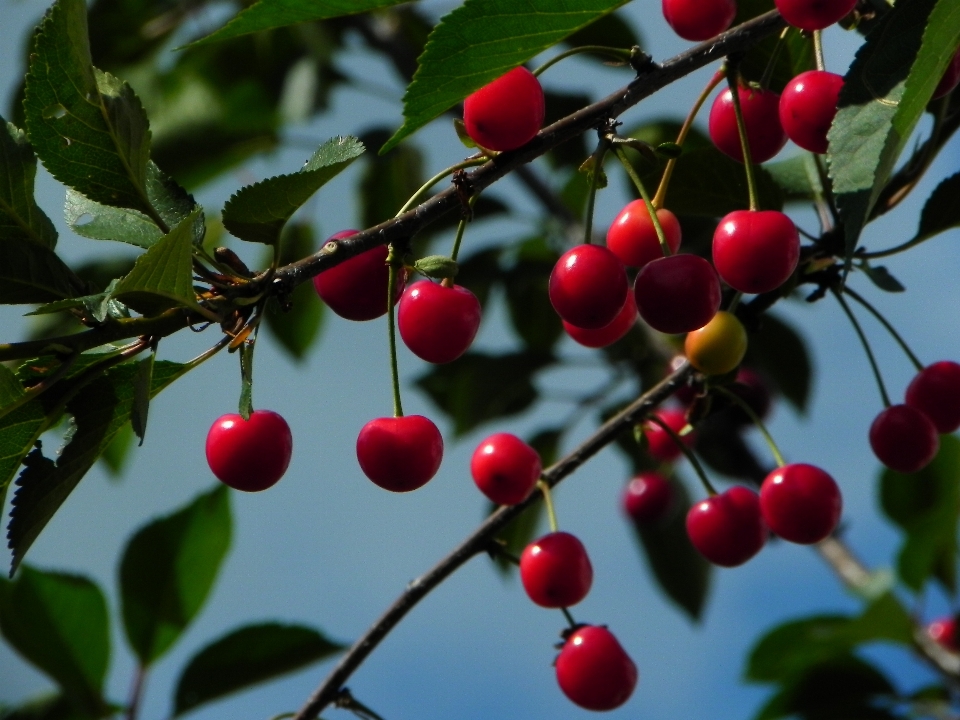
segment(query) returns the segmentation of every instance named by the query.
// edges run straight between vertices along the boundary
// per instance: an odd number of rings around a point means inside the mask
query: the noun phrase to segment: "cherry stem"
[[[860,295],[845,285],[843,291],[866,309],[878,320],[891,335],[908,357],[915,368],[919,371],[924,369],[924,365],[912,351],[908,345],[892,325],[876,308]]]
[[[207,350],[183,364],[186,368],[193,369],[201,364],[227,346],[232,342],[234,338],[228,335],[224,335],[217,343]]]
[[[760,88],[767,89],[780,54],[784,45],[785,39],[791,27],[787,26],[780,34],[765,68],[764,72],[760,80]]]
[[[586,45],[572,48],[559,54],[532,71],[533,76],[539,77],[542,73],[553,65],[566,58],[574,55],[589,52],[607,55],[613,59],[627,62],[633,57],[634,51],[631,49],[594,45]]]
[[[593,159],[594,165],[587,201],[585,221],[584,240],[584,244],[592,244],[594,208],[595,210],[595,201],[600,176],[603,172],[603,163],[605,155],[609,148],[609,143],[605,138],[601,138],[596,149],[591,157]]]
[[[741,397],[735,393],[724,387],[718,386],[713,388],[732,401],[745,412],[760,432],[773,455],[778,467],[783,468],[786,464],[784,458],[772,436],[761,419],[749,404]]]
[[[825,63],[822,43],[821,30],[813,30],[813,41],[816,69],[819,71],[825,71]]]
[[[444,169],[432,177],[417,190],[407,201],[394,217],[398,217],[403,214],[415,204],[435,185],[441,180],[459,170],[484,164],[490,159],[484,154],[483,156],[470,158],[461,162]]]
[[[649,415],[648,420],[658,425],[671,439],[677,446],[689,461],[693,467],[700,481],[703,485],[709,496],[714,496],[718,494],[716,490],[707,477],[705,471],[693,452],[684,442],[680,436],[664,421],[656,415]]]
[[[577,628],[577,624],[575,620],[569,610],[565,607],[561,607],[560,609],[571,628],[575,630]]]
[[[400,389],[396,344],[396,329],[394,296],[396,287],[398,265],[393,244],[389,244],[387,262],[389,266],[387,301],[388,330],[393,398],[394,417],[403,417]]]
[[[865,351],[880,392],[883,404],[885,408],[891,407],[891,403],[888,395],[872,350],[866,337],[860,325],[840,292],[835,289],[830,289],[836,298],[853,326]]]
[[[613,150],[621,162],[626,172],[633,182],[640,194],[644,202],[656,232],[661,249],[665,257],[673,255],[669,245],[653,204],[643,184],[626,155],[625,151],[621,146],[614,145]]]
[[[550,530],[554,533],[558,531],[558,525],[552,500],[550,488],[549,484],[542,479],[537,481],[537,487],[542,493],[545,505],[547,511]]]
[[[139,712],[147,673],[146,668],[139,663],[135,671],[130,692],[130,697],[126,714],[126,720],[136,720]]]
[[[727,80],[731,93],[731,98],[737,123],[746,175],[749,199],[749,209],[756,212],[759,208],[752,158],[740,101],[737,73],[733,68],[728,68],[727,73]]]

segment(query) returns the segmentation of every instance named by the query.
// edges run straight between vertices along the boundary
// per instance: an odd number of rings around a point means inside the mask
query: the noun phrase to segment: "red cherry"
[[[388,249],[384,244],[366,251],[313,277],[314,287],[321,298],[336,314],[349,320],[364,321],[378,318],[387,312],[387,294],[389,271],[386,261]],[[398,273],[394,302],[401,297],[407,275],[401,269]],[[358,234],[358,230],[344,230],[331,236],[327,242]]]
[[[637,684],[638,675],[636,666],[612,633],[603,626],[582,626],[567,637],[555,663],[557,681],[562,691],[572,702],[586,709],[598,711],[611,710],[623,704],[630,698]]]
[[[682,455],[682,451],[671,437],[658,423],[648,420],[643,427],[648,444],[647,449],[650,455],[659,462],[671,462],[676,460]],[[688,424],[685,415],[684,411],[675,409],[661,409],[654,414],[677,434]],[[696,434],[692,432],[682,437],[684,443],[689,446],[693,444]]]
[[[935,89],[931,99],[936,100],[950,93],[960,82],[960,49],[954,55]]]
[[[900,404],[888,407],[879,414],[872,424],[869,433],[870,444],[876,457],[886,466],[901,473],[912,473],[917,472],[927,466],[937,454],[939,447],[939,437],[935,425],[923,412],[909,405]]]
[[[740,86],[738,90],[752,161],[758,164],[773,158],[785,145],[788,138],[780,123],[779,112],[780,96],[773,91],[756,89]],[[743,156],[731,92],[728,88],[717,96],[712,105],[708,123],[709,136],[721,152],[742,163]]]
[[[478,488],[492,501],[501,505],[515,505],[525,500],[535,486],[542,469],[541,460],[536,450],[516,436],[508,433],[496,433],[483,441],[474,452],[471,461],[471,474]]]
[[[634,287],[635,299],[640,316],[653,328],[663,333],[676,334],[694,331],[704,326],[713,318],[720,306],[721,294],[717,273],[708,261],[698,256],[687,254],[678,254],[662,258],[649,263],[638,273]]]
[[[946,617],[931,622],[926,628],[926,632],[932,639],[951,651],[956,652],[960,651],[956,629],[956,619],[953,617]]]
[[[514,69],[468,96],[464,102],[464,122],[468,135],[481,146],[496,151],[512,150],[525,144],[539,132],[544,120],[544,94],[538,79],[523,66]]]
[[[776,7],[788,24],[803,30],[810,31],[821,30],[837,22],[851,12],[856,4],[857,0],[775,0]]]
[[[716,270],[724,281],[735,289],[748,294],[762,293],[774,290],[785,282],[795,270],[799,260],[800,242],[798,231],[789,217],[779,211],[759,211],[739,210],[730,213],[722,219],[715,232],[713,240],[713,259]]]
[[[210,428],[206,440],[206,455],[209,467],[218,479],[231,488],[248,492],[262,491],[274,485],[284,474],[289,464],[292,452],[292,437],[290,429],[283,417],[273,411],[255,410],[245,422],[240,414],[226,414],[217,419]]]
[[[924,368],[916,375],[907,388],[905,403],[923,412],[933,423],[939,433],[951,433],[960,428],[960,364],[950,361],[940,361]]]
[[[549,299],[560,317],[575,326],[586,329],[599,329],[611,323],[624,306],[628,289],[628,282],[623,264],[610,250],[602,246],[582,244],[569,250],[561,256],[552,271],[549,280]]]
[[[742,486],[735,486],[724,492],[710,497],[696,504],[689,510],[686,520],[687,533],[694,547],[708,560],[717,565],[728,567],[741,565],[758,553],[766,541],[767,531],[761,513],[759,497],[754,491]]]
[[[709,39],[729,28],[735,17],[737,9],[735,0],[662,0],[662,8],[664,17],[673,30],[683,39],[691,41],[701,41]]]
[[[623,492],[622,501],[624,510],[637,526],[645,526],[657,523],[667,515],[673,500],[673,491],[669,481],[660,474],[655,472],[645,472],[633,478],[628,484]]]
[[[580,602],[587,594],[593,581],[593,570],[584,546],[575,536],[562,531],[548,534],[528,545],[522,553],[519,567],[521,580],[528,597],[538,605],[550,608],[568,607]]]
[[[824,71],[811,70],[794,77],[786,86],[779,102],[779,115],[781,123],[789,139],[802,148],[815,153],[825,153],[828,147],[827,134],[836,113],[839,95],[843,85],[843,76]]]
[[[398,327],[401,337],[408,348],[421,359],[437,364],[450,362],[461,356],[469,347],[477,333],[481,318],[481,306],[475,295],[465,288],[456,285],[449,287],[423,279],[408,287],[401,298],[398,309]]]
[[[638,316],[636,303],[632,293],[628,292],[623,306],[617,315],[609,324],[597,329],[586,329],[577,327],[563,320],[563,326],[568,335],[578,343],[584,346],[592,348],[601,348],[610,345],[624,337],[635,324]]]
[[[401,417],[385,417],[372,420],[361,429],[357,439],[356,450],[359,463],[365,475],[377,485],[392,492],[408,492],[423,486],[435,475],[441,463],[443,452],[443,440],[435,424],[427,418],[419,415],[410,415]]]
[[[839,521],[842,509],[842,499],[838,486],[831,476],[819,468],[808,464],[796,463],[779,468],[770,473],[763,482],[760,492],[760,504],[763,518],[769,528],[783,539],[800,544],[811,544],[819,542],[831,534]]]
[[[607,246],[620,260],[624,265],[640,268],[651,261],[664,257],[656,231],[644,200],[634,200],[626,205],[614,220],[607,232],[606,238]],[[681,242],[681,228],[676,215],[669,210],[662,208],[655,211],[672,253],[676,254]]]

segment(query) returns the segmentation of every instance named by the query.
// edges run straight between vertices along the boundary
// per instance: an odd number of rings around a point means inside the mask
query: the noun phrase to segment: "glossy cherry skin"
[[[789,139],[802,148],[815,153],[826,153],[828,146],[827,134],[837,111],[837,106],[840,92],[843,86],[843,76],[824,71],[811,70],[794,77],[785,88],[779,102],[779,114],[781,123]]]
[[[747,334],[742,324],[734,314],[726,311],[718,311],[708,324],[701,328],[688,334],[685,339],[684,350],[689,362],[698,370],[706,375],[723,375],[733,371],[742,361],[747,349]]]
[[[636,666],[615,637],[605,626],[584,626],[577,629],[567,637],[555,663],[556,676],[559,686],[568,699],[583,708],[596,711],[612,710],[622,705],[630,698],[637,684],[638,674]]]
[[[839,488],[831,476],[820,468],[808,464],[796,463],[774,470],[765,478],[760,491],[760,504],[763,518],[768,528],[785,540],[801,544],[811,544],[819,542],[831,534],[839,521],[842,510],[842,498]]]
[[[493,502],[502,505],[514,505],[525,500],[535,486],[542,469],[541,460],[536,450],[516,436],[508,433],[497,433],[485,439],[474,451],[471,461],[471,474],[478,488]]]
[[[638,313],[635,300],[632,293],[628,292],[623,307],[612,321],[601,328],[595,329],[579,328],[563,320],[563,328],[569,336],[582,346],[593,348],[601,348],[610,345],[624,337],[635,324],[638,317]]]
[[[939,447],[939,437],[935,425],[924,413],[908,405],[902,404],[888,407],[879,414],[872,424],[869,433],[869,439],[872,450],[879,460],[888,467],[902,473],[912,473],[917,472],[927,466],[937,454]]]
[[[950,93],[960,82],[960,50],[957,50],[935,89],[931,99],[936,100]]]
[[[956,619],[953,617],[946,617],[930,622],[926,628],[926,632],[932,639],[951,651],[956,652],[960,651],[956,629]]]
[[[357,321],[371,320],[386,314],[389,269],[386,263],[388,248],[383,245],[368,250],[325,271],[313,278],[313,284],[319,296],[336,314],[346,319]],[[406,273],[401,269],[398,273],[394,302],[400,298],[404,288]],[[344,230],[331,236],[326,242],[334,241],[357,234],[358,230]]]
[[[593,569],[583,544],[572,534],[560,531],[548,534],[529,544],[521,554],[519,570],[522,584],[529,598],[538,605],[549,608],[568,607],[580,602],[588,594],[593,578]]]
[[[408,492],[423,486],[436,474],[442,461],[443,449],[442,436],[434,423],[425,417],[416,414],[400,417],[385,417],[372,420],[362,428],[357,438],[356,449],[358,461],[365,475],[379,487],[395,492]]]
[[[643,200],[634,200],[625,206],[610,225],[606,237],[607,246],[620,260],[626,266],[641,268],[648,263],[664,256],[655,228]],[[675,214],[664,208],[655,211],[672,254],[676,253],[681,243],[681,227]]]
[[[663,17],[680,38],[691,41],[702,41],[712,38],[729,28],[735,17],[737,9],[735,0],[662,0]]]
[[[687,254],[676,254],[656,260],[646,265],[637,276],[634,287],[635,299],[640,316],[654,329],[667,334],[680,334],[699,329],[708,323],[719,309],[721,298],[720,286],[717,273],[708,261],[698,256]]]
[[[857,0],[775,0],[776,6],[786,22],[795,27],[808,31],[821,30],[837,22],[851,12],[856,4]]]
[[[523,66],[514,69],[468,96],[464,102],[464,123],[468,134],[477,144],[490,150],[505,151],[517,148],[525,144],[538,133],[543,124],[545,108],[543,90],[537,78]]]
[[[774,290],[781,285],[792,275],[798,264],[800,249],[799,233],[791,219],[779,211],[758,211],[740,210],[729,213],[722,219],[714,234],[712,250],[714,265],[721,278],[733,288],[747,294],[763,293]]]
[[[780,96],[773,91],[739,87],[738,91],[753,163],[762,163],[774,157],[785,145],[788,138],[780,123],[779,110]],[[716,97],[711,108],[708,124],[709,136],[720,151],[739,162],[743,162],[743,155],[730,88],[727,88]]]
[[[652,525],[664,519],[669,513],[673,500],[674,493],[670,482],[660,474],[655,472],[645,472],[636,476],[627,484],[622,496],[623,509],[631,520],[639,527]]]
[[[475,295],[465,288],[455,285],[449,288],[426,279],[415,283],[407,288],[400,300],[397,321],[400,335],[406,346],[421,359],[438,364],[450,362],[458,358],[469,348],[475,337],[481,321],[481,306]]]
[[[960,364],[950,361],[941,361],[926,367],[917,374],[907,388],[905,400],[906,404],[923,412],[933,423],[939,433],[951,433],[960,428]]]
[[[725,567],[734,567],[744,563],[758,553],[766,541],[768,532],[762,517],[759,498],[754,491],[743,486],[734,486],[726,491],[697,503],[689,510],[686,520],[687,533],[694,547],[711,563]]]
[[[610,250],[602,246],[583,244],[570,249],[560,257],[550,275],[548,292],[551,303],[560,317],[574,326],[586,329],[599,329],[611,323],[624,306],[629,286],[624,266]]]
[[[230,487],[241,491],[252,492],[264,490],[272,486],[283,476],[290,462],[292,451],[292,435],[289,427],[283,417],[273,411],[255,410],[246,422],[239,414],[226,414],[217,419],[210,428],[206,440],[206,455],[209,467],[219,480]]]
[[[647,440],[647,450],[654,459],[660,462],[671,462],[676,460],[682,455],[682,451],[673,439],[658,423],[649,420],[643,425],[644,434]],[[667,408],[653,413],[677,434],[688,424],[683,410]],[[692,445],[695,439],[695,433],[691,432],[681,438],[688,447]]]

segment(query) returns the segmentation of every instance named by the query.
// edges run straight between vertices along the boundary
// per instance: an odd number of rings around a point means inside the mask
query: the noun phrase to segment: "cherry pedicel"
[[[708,323],[719,309],[721,298],[720,286],[717,273],[708,261],[698,256],[687,254],[679,254],[661,258],[646,265],[637,276],[634,287],[635,299],[640,316],[654,329],[667,334],[680,334],[699,329]]]
[[[837,106],[840,92],[843,86],[843,76],[824,71],[811,70],[794,77],[786,86],[779,102],[779,114],[782,126],[790,139],[801,148],[816,153],[826,153],[828,146],[827,134],[837,111]]]
[[[951,651],[956,652],[960,651],[960,643],[958,643],[956,620],[954,617],[946,617],[930,622],[926,628],[926,632],[932,639]]]
[[[905,400],[906,404],[923,412],[933,423],[939,433],[951,433],[960,428],[960,364],[950,361],[940,361],[924,368],[916,375],[907,388]]]
[[[610,345],[624,337],[635,324],[638,317],[637,307],[633,293],[628,292],[623,306],[618,314],[609,324],[597,329],[588,329],[576,327],[564,320],[563,327],[567,334],[574,340],[581,345],[592,348],[601,348]]]
[[[712,496],[694,505],[687,514],[686,525],[688,535],[695,548],[709,561],[722,567],[734,567],[744,563],[758,553],[766,542],[767,530],[762,517],[759,497],[754,491],[742,486],[735,486],[720,494]]]
[[[917,472],[928,465],[936,455],[939,448],[939,437],[935,425],[924,413],[909,405],[900,404],[888,407],[878,415],[872,424],[869,433],[869,439],[872,450],[879,460],[889,468],[904,473],[912,473]]]
[[[774,92],[740,86],[738,92],[752,159],[754,163],[762,163],[774,157],[785,145],[788,138],[780,123],[779,112],[780,96]],[[709,135],[719,151],[742,163],[743,155],[731,92],[729,87],[717,96],[711,108],[708,125]]]
[[[673,439],[658,423],[648,420],[643,427],[644,434],[647,440],[647,450],[654,459],[660,462],[671,462],[676,460],[681,456],[682,451]],[[685,415],[684,411],[676,409],[663,409],[656,412],[655,416],[665,423],[674,433],[678,433],[688,424]],[[696,435],[692,432],[682,437],[683,442],[689,446],[693,444]]]
[[[605,626],[581,626],[567,637],[555,663],[555,667],[558,684],[568,699],[583,708],[596,711],[611,710],[622,705],[630,698],[637,684],[638,674],[636,666],[615,637]]]
[[[366,251],[323,272],[313,278],[313,284],[320,298],[338,315],[346,319],[357,321],[371,320],[384,315],[387,310],[387,291],[389,268],[386,263],[388,249],[384,244]],[[405,282],[405,272],[401,271],[397,273],[397,283],[394,302],[400,298]],[[357,234],[358,230],[344,230],[331,236],[326,242],[334,241]]]
[[[611,323],[624,306],[629,286],[623,264],[610,250],[602,246],[582,244],[569,250],[560,257],[551,273],[549,281],[549,299],[560,317],[575,326],[586,329],[599,329]]]
[[[616,255],[625,266],[641,268],[648,263],[664,256],[656,231],[645,202],[641,200],[634,200],[626,205],[607,230],[606,241],[608,249]],[[676,253],[681,243],[681,228],[675,213],[661,207],[656,213],[671,252]]]
[[[536,450],[516,436],[508,433],[496,433],[483,441],[474,452],[471,461],[471,474],[478,488],[493,502],[502,505],[514,505],[526,499],[536,484],[542,468],[541,460]]]
[[[424,485],[435,475],[442,461],[443,449],[443,440],[435,424],[427,418],[419,415],[410,415],[401,417],[385,417],[372,420],[362,428],[357,438],[356,449],[358,461],[365,475],[378,486],[394,492],[405,492],[414,490]]]
[[[735,0],[662,0],[663,17],[680,38],[691,41],[701,41],[709,39],[728,29],[735,18],[737,8]]]
[[[543,90],[537,78],[528,70],[521,65],[468,96],[464,102],[464,122],[468,135],[481,146],[496,151],[512,150],[525,144],[538,133],[543,123],[545,110]]]
[[[481,306],[475,295],[465,288],[456,285],[449,287],[427,280],[421,280],[407,288],[400,300],[397,319],[399,332],[406,346],[421,359],[437,364],[450,362],[461,356],[469,347],[477,333],[481,319]]]
[[[654,524],[665,518],[669,512],[673,498],[673,490],[669,481],[660,474],[655,472],[646,472],[638,475],[629,482],[622,495],[622,504],[625,512],[637,526],[646,526]]]
[[[821,541],[832,533],[840,519],[842,508],[842,499],[838,486],[831,476],[821,469],[809,464],[795,463],[776,469],[765,478],[760,491],[760,504],[763,518],[769,528],[780,537],[791,542],[802,544],[812,544]]]
[[[730,213],[722,219],[714,234],[712,250],[714,265],[721,278],[734,289],[749,294],[769,292],[780,286],[792,275],[798,264],[800,249],[799,233],[790,218],[778,211],[761,211],[739,210]]]
[[[527,594],[535,604],[550,608],[568,607],[580,602],[588,594],[593,578],[593,570],[584,546],[574,535],[561,531],[548,534],[528,545],[521,554],[519,570],[522,583]]]
[[[851,12],[856,4],[857,0],[775,0],[776,6],[786,22],[795,27],[808,31],[821,30],[837,22]]]
[[[954,55],[951,61],[940,80],[934,91],[931,99],[936,100],[950,93],[960,82],[960,49]]]
[[[210,428],[206,440],[206,457],[211,470],[220,481],[232,488],[248,492],[262,491],[272,486],[283,476],[290,462],[292,451],[292,434],[284,418],[275,412],[264,410],[255,410],[246,421],[238,414],[226,414],[217,419]]]

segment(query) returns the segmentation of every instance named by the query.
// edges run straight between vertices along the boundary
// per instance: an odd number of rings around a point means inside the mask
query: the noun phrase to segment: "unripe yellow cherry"
[[[747,336],[743,325],[735,315],[726,311],[719,311],[707,325],[687,334],[685,342],[685,353],[691,365],[705,375],[722,375],[732,371],[741,363],[747,348]]]

